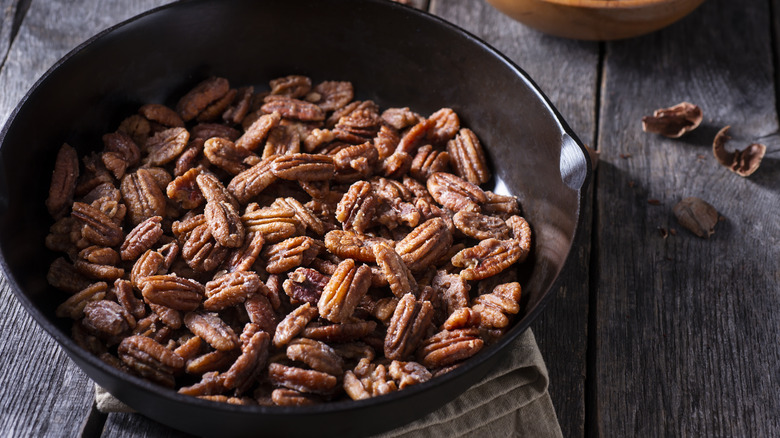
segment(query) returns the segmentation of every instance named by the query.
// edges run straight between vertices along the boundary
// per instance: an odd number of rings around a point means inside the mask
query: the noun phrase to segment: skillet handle
[[[589,175],[591,171],[591,167],[586,149],[579,140],[564,132],[561,138],[561,149],[559,166],[562,180],[571,189],[579,191],[584,187],[585,182],[589,180]]]

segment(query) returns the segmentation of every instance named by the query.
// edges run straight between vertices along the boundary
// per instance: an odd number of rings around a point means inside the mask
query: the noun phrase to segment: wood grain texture
[[[0,340],[0,387],[4,388],[1,394],[0,436],[77,436],[93,404],[94,390],[91,380],[76,367],[50,337],[41,330],[16,301],[5,279],[0,278],[0,330],[4,335]],[[68,51],[89,37],[108,26],[165,2],[158,0],[138,0],[122,2],[104,2],[97,0],[32,1],[0,73],[0,119],[4,123],[9,113],[36,79],[58,59]],[[8,14],[4,14],[3,29],[7,24]],[[1,5],[11,4],[5,1]]]
[[[433,13],[470,31],[503,53],[528,73],[550,99],[583,142],[592,146],[595,130],[598,59],[598,43],[580,42],[547,36],[509,19],[484,2],[469,0],[432,0],[431,5]],[[532,326],[550,375],[550,392],[564,436],[571,437],[584,436],[585,386],[587,339],[592,187],[586,191],[581,232],[577,237],[569,263],[562,274],[554,297],[540,317]]]
[[[12,40],[13,38],[15,23],[14,17],[16,16],[17,9],[19,6],[20,0],[0,0],[0,67],[2,67]]]
[[[780,265],[780,165],[776,140],[778,127],[771,48],[769,0],[738,1],[710,0],[684,20],[654,35],[607,44],[599,143],[601,150],[597,199],[596,249],[598,261],[597,352],[597,434],[608,436],[780,436],[780,342]],[[712,157],[711,143],[716,131],[728,123],[735,138],[726,146],[740,149],[756,139],[767,140],[771,151],[760,170],[749,178],[741,178],[718,165]],[[703,127],[676,141],[641,132],[641,116],[685,100],[701,105],[704,113]],[[671,212],[673,205],[685,196],[698,196],[715,206],[724,219],[710,239],[701,239],[680,228]],[[657,228],[676,229],[678,234],[663,238]]]
[[[193,436],[177,430],[137,414],[119,413],[111,413],[108,417],[103,429],[101,438],[150,438],[155,437],[178,438],[185,438]]]

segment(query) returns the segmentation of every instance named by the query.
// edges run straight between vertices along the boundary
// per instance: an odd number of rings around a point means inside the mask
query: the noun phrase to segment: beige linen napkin
[[[454,400],[437,410],[418,420],[396,429],[377,436],[375,438],[427,437],[434,438],[481,437],[563,437],[548,391],[548,375],[546,367],[531,329],[524,332],[512,345],[508,353],[486,377]],[[96,399],[97,409],[102,412],[134,412],[131,408],[112,396],[102,388],[96,385]]]

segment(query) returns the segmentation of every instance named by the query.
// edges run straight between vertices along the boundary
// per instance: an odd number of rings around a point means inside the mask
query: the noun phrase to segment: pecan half
[[[299,233],[299,229],[302,228],[293,209],[282,207],[264,207],[266,208],[247,209],[241,218],[248,232],[261,233],[267,243],[275,243],[293,236]]]
[[[201,172],[196,177],[197,184],[201,192],[207,201],[211,203],[227,202],[234,208],[238,210],[240,206],[238,202],[231,194],[229,190],[224,187],[219,179],[214,174],[207,172]]]
[[[137,298],[134,293],[132,283],[129,281],[121,279],[117,279],[114,284],[114,293],[117,298],[117,302],[136,319],[142,319],[146,314],[146,309],[143,301]]]
[[[209,282],[205,286],[205,294],[207,299],[203,304],[204,309],[210,311],[219,311],[242,303],[250,296],[259,290],[262,284],[261,280],[255,272],[247,271],[238,271],[229,273]]]
[[[430,145],[425,145],[418,149],[411,164],[410,173],[411,176],[425,182],[434,172],[446,172],[449,170],[450,160],[448,152],[435,149]]]
[[[433,307],[429,301],[417,301],[412,293],[408,293],[402,297],[398,304],[388,327],[384,343],[384,351],[387,358],[401,360],[411,355],[416,349],[432,323],[433,313]]]
[[[377,200],[373,193],[372,188],[370,183],[366,181],[358,181],[351,185],[348,191],[342,198],[337,207],[336,213],[336,217],[342,224],[345,231],[355,230],[359,233],[363,233],[372,224],[377,205]]]
[[[391,108],[387,109],[382,113],[381,117],[386,124],[399,131],[419,123],[422,118],[420,115],[412,111],[407,107],[402,108]]]
[[[236,141],[235,146],[252,152],[261,146],[271,130],[279,125],[281,118],[280,112],[271,112],[261,116],[249,126],[241,137]]]
[[[114,133],[105,134],[102,138],[105,151],[115,153],[125,162],[128,167],[137,165],[140,160],[140,151],[136,142],[131,136],[121,131],[118,131]],[[144,134],[144,140],[138,144],[144,144],[146,139]]]
[[[409,386],[421,383],[429,380],[433,377],[429,370],[419,363],[411,361],[409,362],[405,362],[393,360],[388,368],[389,374],[397,383],[399,389],[403,389]]]
[[[184,360],[173,352],[151,339],[143,336],[131,336],[124,339],[119,345],[118,350],[119,358],[137,374],[164,386],[173,387],[175,382],[173,375],[185,367]]]
[[[480,338],[478,329],[459,329],[450,331],[445,330],[425,340],[418,353],[421,363],[430,369],[440,368],[455,364],[475,355],[484,346],[484,341]]]
[[[261,157],[266,158],[275,155],[283,155],[300,153],[300,136],[297,131],[286,126],[281,125],[272,129],[269,134]]]
[[[509,195],[500,195],[486,190],[485,193],[487,200],[482,206],[482,213],[489,215],[501,217],[502,219],[506,219],[514,215],[520,215],[520,210],[517,197]]]
[[[463,128],[458,133],[456,137],[448,142],[447,148],[450,158],[453,163],[458,175],[474,185],[482,184],[486,182],[490,179],[491,175],[482,146],[475,134],[469,128]]]
[[[239,346],[239,341],[238,337],[229,325],[226,324],[216,313],[194,312],[185,314],[184,323],[190,331],[204,340],[216,350],[225,351],[231,350]]]
[[[320,98],[313,102],[324,111],[335,111],[347,105],[354,97],[354,89],[351,82],[329,81],[324,81],[315,86],[313,90]]]
[[[83,310],[84,316],[82,323],[85,328],[92,333],[111,344],[116,343],[125,335],[129,334],[130,330],[134,327],[136,323],[135,318],[120,305],[114,301],[104,300],[88,302]]]
[[[195,209],[204,202],[204,198],[198,186],[196,179],[202,170],[193,167],[177,177],[169,183],[166,189],[167,196],[172,200],[180,204],[183,209]]]
[[[318,313],[318,309],[307,302],[297,308],[291,312],[277,325],[273,340],[273,345],[278,348],[288,343],[296,336],[301,333],[306,326]]]
[[[245,228],[235,208],[229,202],[223,201],[218,202],[207,202],[204,212],[208,225],[212,235],[217,242],[224,247],[233,248],[242,246],[245,236]]]
[[[441,205],[455,211],[465,211],[480,212],[480,205],[488,200],[486,195],[479,187],[452,174],[441,172],[436,172],[429,177],[426,184],[429,192],[436,201]]]
[[[244,161],[251,153],[247,150],[236,146],[233,142],[228,139],[220,137],[208,138],[204,143],[203,152],[208,161],[214,165],[224,170],[232,175],[236,175],[244,171],[248,168]]]
[[[74,202],[72,206],[72,216],[85,224],[82,230],[82,235],[91,242],[103,246],[115,246],[120,244],[124,239],[122,229],[108,216],[98,209],[90,205],[79,202]]]
[[[391,290],[396,297],[400,298],[408,293],[417,295],[417,284],[411,272],[396,251],[386,244],[380,243],[373,246],[373,251],[377,262],[388,281]]]
[[[152,104],[144,104],[139,108],[138,112],[148,120],[167,127],[183,127],[185,126],[184,122],[178,114],[173,109],[161,104]]]
[[[299,98],[308,94],[312,86],[311,80],[309,77],[301,75],[290,75],[278,78],[268,81],[271,89],[270,94],[273,95],[282,95],[294,98]]]
[[[313,339],[325,342],[350,342],[365,338],[370,334],[374,332],[377,326],[376,322],[372,321],[358,321],[338,324],[322,325],[313,323],[302,330],[301,336],[306,338]]]
[[[336,376],[341,376],[343,372],[344,362],[334,349],[322,342],[306,338],[294,339],[287,347],[286,354],[290,360],[297,361],[304,363],[314,370],[330,374]]]
[[[333,177],[335,172],[335,165],[332,157],[326,155],[298,153],[276,157],[271,167],[272,173],[279,178],[288,180],[311,181],[326,181]]]
[[[250,168],[236,175],[230,182],[227,187],[228,191],[242,204],[246,204],[253,198],[258,195],[277,179],[276,175],[272,172],[272,167],[274,163],[275,157],[268,157]]]
[[[270,336],[265,331],[255,331],[241,347],[241,354],[232,365],[228,371],[223,374],[223,382],[226,389],[237,389],[239,394],[245,392],[252,383],[257,379],[264,369],[269,355]],[[246,327],[242,336],[248,332]],[[247,327],[252,326],[249,323]]]
[[[284,388],[277,388],[272,391],[271,397],[274,404],[280,406],[304,406],[316,404],[321,402],[320,398],[316,395],[303,393],[292,389]]]
[[[194,280],[172,275],[152,275],[144,278],[140,280],[140,284],[144,298],[147,302],[169,307],[173,309],[185,311],[191,311],[196,309],[200,306],[204,293],[204,286]]]
[[[238,271],[247,271],[251,270],[264,245],[265,241],[262,233],[253,231],[248,231],[245,238],[242,246],[233,250],[225,261],[224,268],[231,272]]]
[[[426,221],[418,226],[399,242],[395,246],[396,251],[409,269],[414,272],[419,272],[426,269],[440,259],[443,255],[447,253],[453,241],[452,235],[445,221],[440,218],[434,218]]]
[[[459,211],[452,217],[455,227],[467,236],[480,240],[484,240],[492,237],[501,240],[505,240],[510,238],[510,229],[505,221],[500,218],[479,213],[467,211]]]
[[[58,151],[49,191],[49,195],[46,201],[46,206],[50,215],[56,219],[60,218],[66,215],[73,199],[79,174],[79,165],[78,156],[74,148],[67,144],[63,144]]]
[[[279,243],[266,247],[263,251],[263,259],[267,260],[266,272],[273,274],[279,274],[290,270],[296,267],[309,264],[319,254],[322,245],[310,237],[306,236],[297,236],[285,240]]]
[[[283,286],[284,291],[289,297],[297,302],[308,302],[316,306],[324,289],[330,279],[330,277],[310,268],[299,268],[288,274],[288,279],[284,281]]]
[[[464,268],[460,274],[465,280],[479,280],[493,276],[504,270],[527,255],[527,251],[514,240],[499,240],[490,238],[480,242],[477,246],[464,249],[453,256],[451,261],[454,266]]]
[[[435,145],[441,145],[452,139],[460,131],[460,121],[457,113],[450,108],[442,108],[429,116],[428,120],[432,120],[433,124],[428,131],[427,139]]]
[[[520,309],[521,287],[517,281],[496,286],[491,293],[481,295],[475,298],[472,307],[472,309],[480,314],[480,326],[488,328],[498,328],[500,329],[508,327],[511,316],[517,314]]]
[[[318,235],[323,235],[325,232],[325,226],[323,222],[307,207],[294,198],[290,197],[285,198],[277,198],[272,205],[289,209],[294,211],[296,217],[300,223],[313,232]]]
[[[176,105],[176,110],[184,121],[189,121],[193,119],[206,109],[208,106],[226,95],[229,90],[229,83],[227,79],[215,77],[211,77],[198,84],[198,85],[183,96]]]
[[[213,237],[208,224],[204,223],[196,227],[186,235],[186,239],[182,247],[182,255],[188,266],[197,271],[204,272],[213,271],[224,261],[228,254],[228,248],[221,246]]]
[[[340,263],[323,291],[318,304],[319,313],[321,317],[336,323],[348,321],[361,299],[366,293],[371,283],[371,269],[365,265],[357,266],[353,259],[346,259]]]
[[[325,235],[324,242],[327,250],[341,258],[349,258],[368,263],[372,263],[376,261],[374,253],[373,246],[379,243],[391,244],[391,240],[377,237],[370,237],[349,231],[333,230]]]
[[[164,234],[161,226],[162,216],[155,216],[145,220],[136,226],[126,237],[120,248],[120,252],[122,260],[135,260],[142,254],[153,246],[160,238]]]
[[[268,377],[270,382],[277,386],[282,386],[302,392],[306,393],[325,394],[332,392],[333,389],[337,387],[338,380],[335,376],[315,370],[305,370],[300,368],[287,366],[277,363],[271,363],[268,367]]]
[[[184,127],[175,127],[159,132],[147,139],[144,147],[147,151],[147,155],[143,162],[148,165],[153,166],[161,166],[173,161],[182,153],[187,146],[189,139],[189,133]]]
[[[261,108],[262,112],[269,113],[277,112],[283,117],[287,119],[291,119],[303,121],[321,121],[325,120],[325,112],[318,106],[308,102],[290,98],[276,98],[265,103]]]
[[[121,192],[127,206],[131,222],[134,226],[140,223],[144,220],[154,216],[165,216],[166,202],[165,196],[151,173],[146,169],[138,169],[137,171],[126,175],[122,180],[120,187]]]

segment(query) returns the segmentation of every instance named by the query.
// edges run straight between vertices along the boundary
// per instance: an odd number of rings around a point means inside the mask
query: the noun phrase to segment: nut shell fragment
[[[714,228],[718,221],[719,217],[717,210],[711,205],[699,198],[693,197],[689,197],[683,199],[673,207],[673,212],[679,223],[684,227],[700,237],[707,238],[714,233]]]
[[[670,138],[678,138],[698,127],[703,119],[703,114],[701,109],[697,106],[688,102],[683,102],[672,107],[668,108],[659,109],[654,112],[653,116],[646,116],[642,118],[642,125],[643,131],[663,135]]]
[[[719,163],[738,175],[744,177],[750,176],[758,169],[767,149],[765,145],[756,143],[750,145],[744,149],[731,152],[725,150],[725,142],[730,139],[728,132],[731,126],[726,126],[717,133],[713,143],[713,153]]]

